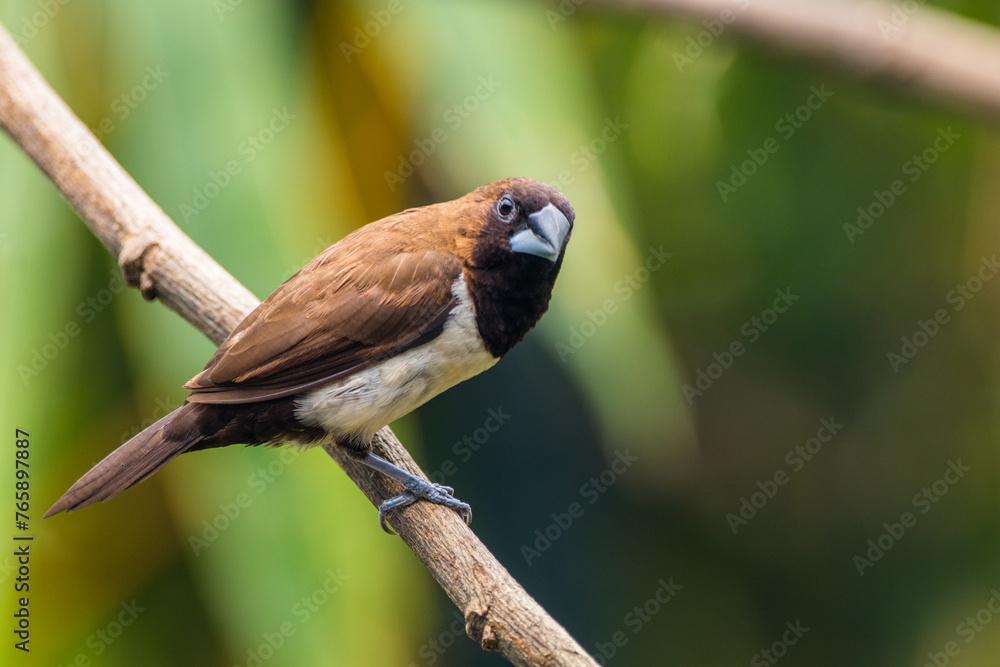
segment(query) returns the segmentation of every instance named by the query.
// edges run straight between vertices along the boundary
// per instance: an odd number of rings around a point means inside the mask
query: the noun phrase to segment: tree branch
[[[630,6],[656,13],[684,16],[713,23],[714,31],[724,38],[733,35],[789,56],[806,58],[858,78],[891,85],[903,91],[956,111],[975,114],[993,122],[1000,122],[1000,33],[995,28],[922,3],[884,2],[840,0],[602,0],[606,6]]]
[[[184,234],[131,178],[51,88],[0,25],[0,125],[56,185],[86,223],[118,261],[128,285],[138,287],[146,299],[158,298],[218,344],[259,301]],[[515,665],[593,666],[597,664],[567,632],[512,578],[454,511],[424,501],[395,512],[391,521],[402,539],[421,560],[465,616],[467,633],[487,650],[496,650]],[[327,447],[328,453],[376,506],[402,490],[398,484],[368,469],[335,447]],[[388,426],[375,437],[374,451],[398,466],[425,477]],[[372,530],[378,530],[373,515]]]

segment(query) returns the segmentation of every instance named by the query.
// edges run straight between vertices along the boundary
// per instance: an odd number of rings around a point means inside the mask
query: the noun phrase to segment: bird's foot
[[[408,484],[404,492],[383,502],[379,508],[379,522],[381,526],[387,533],[394,534],[393,530],[387,524],[387,514],[394,509],[406,506],[421,499],[453,509],[459,513],[467,525],[471,524],[472,514],[470,505],[454,497],[454,489],[450,487],[415,478],[415,484]]]
[[[379,508],[379,523],[386,533],[395,534],[387,522],[387,514],[392,510],[409,505],[421,499],[453,509],[459,513],[467,525],[471,523],[472,513],[470,505],[455,498],[453,488],[422,479],[403,470],[374,454],[368,453],[358,459],[364,464],[400,482],[406,488],[402,493],[384,501]]]

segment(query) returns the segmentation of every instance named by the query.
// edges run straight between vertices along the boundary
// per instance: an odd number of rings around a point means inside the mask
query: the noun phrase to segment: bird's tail
[[[185,403],[184,405],[161,419],[119,447],[84,475],[49,509],[44,518],[66,511],[77,510],[99,501],[107,500],[151,475],[172,459],[196,446],[205,437],[198,423],[203,411],[203,405]]]

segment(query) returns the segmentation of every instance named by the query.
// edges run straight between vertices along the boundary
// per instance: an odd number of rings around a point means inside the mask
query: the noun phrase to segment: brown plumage
[[[275,291],[237,326],[200,373],[184,386],[192,392],[183,406],[117,449],[78,481],[45,515],[75,509],[109,498],[150,475],[172,458],[187,451],[236,444],[313,444],[328,438],[355,449],[364,461],[374,431],[454,384],[490,366],[523,337],[545,312],[573,222],[574,211],[560,191],[529,179],[507,179],[480,188],[458,200],[405,211],[364,226],[324,251]],[[421,488],[414,491],[421,498],[440,491]],[[412,482],[382,468],[377,468],[408,485]],[[443,501],[431,499],[456,508],[454,499]]]

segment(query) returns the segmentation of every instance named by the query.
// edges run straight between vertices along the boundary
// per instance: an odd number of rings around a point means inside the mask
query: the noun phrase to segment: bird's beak
[[[558,259],[565,239],[570,229],[570,224],[566,217],[557,207],[550,203],[538,211],[528,216],[527,226],[514,234],[510,240],[512,252],[536,255],[554,262]]]

